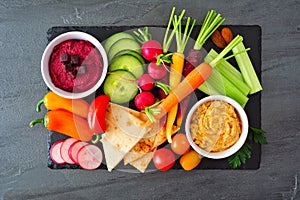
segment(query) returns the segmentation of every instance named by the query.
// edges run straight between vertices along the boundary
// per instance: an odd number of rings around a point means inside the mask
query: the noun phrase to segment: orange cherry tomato
[[[202,159],[201,155],[199,155],[196,151],[192,150],[190,150],[190,151],[183,155],[180,159],[180,165],[181,165],[183,169],[188,171],[193,169],[199,165]]]

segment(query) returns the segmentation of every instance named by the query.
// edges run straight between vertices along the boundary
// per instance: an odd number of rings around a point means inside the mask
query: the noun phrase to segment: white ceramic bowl
[[[108,65],[107,55],[103,47],[99,41],[94,37],[89,34],[83,32],[77,31],[71,31],[60,35],[53,39],[47,46],[42,56],[41,63],[41,70],[42,76],[48,88],[58,95],[65,98],[74,99],[83,98],[88,96],[93,93],[100,87],[103,82],[105,78],[107,73]],[[88,41],[94,45],[97,48],[100,53],[102,57],[102,62],[103,66],[102,73],[98,81],[94,86],[87,90],[83,92],[77,93],[69,92],[61,89],[55,86],[52,82],[49,72],[49,60],[54,47],[59,44],[67,40],[84,40]]]
[[[249,127],[247,115],[244,110],[236,101],[231,98],[221,95],[213,95],[204,98],[200,100],[193,106],[189,112],[186,120],[185,129],[187,137],[188,140],[193,149],[201,155],[208,158],[215,159],[220,159],[228,157],[237,152],[243,145],[244,144],[248,134],[248,125]],[[242,132],[239,139],[234,145],[227,149],[223,151],[219,152],[209,152],[201,148],[196,144],[193,141],[190,131],[190,124],[191,118],[193,114],[200,105],[204,103],[209,101],[213,101],[214,100],[219,100],[224,101],[232,105],[236,110],[241,120],[242,124]]]

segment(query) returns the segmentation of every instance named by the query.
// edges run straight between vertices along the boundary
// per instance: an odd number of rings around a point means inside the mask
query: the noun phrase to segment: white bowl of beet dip
[[[222,95],[211,95],[200,100],[193,106],[189,112],[186,120],[185,129],[188,140],[193,149],[201,155],[208,158],[215,159],[220,159],[228,157],[234,154],[242,147],[246,140],[248,133],[248,118],[243,108],[233,99]]]
[[[102,45],[96,38],[89,34],[78,31],[71,31],[62,34],[53,39],[47,46],[42,56],[41,63],[41,68],[42,76],[48,88],[58,95],[65,98],[74,99],[83,98],[88,96],[95,92],[102,84],[106,76],[108,65],[107,55]]]

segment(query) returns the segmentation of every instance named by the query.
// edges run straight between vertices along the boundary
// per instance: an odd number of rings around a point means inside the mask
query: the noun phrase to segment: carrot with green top
[[[190,50],[187,57],[186,56],[186,61],[184,65],[183,74],[184,77],[188,75],[196,66],[201,63],[202,56],[201,51],[202,48],[204,44],[213,33],[225,20],[223,17],[214,10],[210,10],[206,15],[206,16],[203,22],[194,45],[193,49]],[[188,96],[180,103],[176,119],[176,125],[180,127],[188,105],[190,97]]]
[[[181,32],[181,18],[180,21],[176,15],[174,15],[173,21],[174,25],[178,23],[178,27],[176,30],[175,28],[176,34],[177,51],[176,52],[172,54],[172,62],[170,66],[169,84],[171,88],[175,88],[180,82],[182,78],[182,74],[184,66],[184,58],[185,60],[184,52],[186,45],[196,22],[194,19],[190,27],[191,18],[189,16],[187,19],[186,25],[183,34]],[[168,142],[171,143],[172,141],[172,128],[174,123],[176,119],[178,108],[178,104],[175,104],[168,114],[166,124],[166,134]]]

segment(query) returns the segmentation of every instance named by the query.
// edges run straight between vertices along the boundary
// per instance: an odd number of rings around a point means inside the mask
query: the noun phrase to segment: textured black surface
[[[261,76],[261,29],[258,25],[249,26],[237,25],[233,26],[229,26],[235,35],[239,34],[243,36],[245,46],[251,48],[249,55],[255,69],[260,79]],[[132,30],[143,26],[134,26],[106,27],[96,26],[88,27],[53,27],[48,30],[47,35],[48,42],[57,36],[65,32],[77,30],[78,31],[82,31],[90,34],[97,38],[98,40],[103,41],[115,32],[126,31],[132,34]],[[245,109],[248,117],[250,126],[261,128],[261,93],[257,93],[256,95],[251,95]],[[204,158],[201,163],[196,169],[230,169],[227,158],[216,160]],[[253,143],[252,155],[245,165],[241,165],[240,169],[257,169],[260,167],[261,145]],[[51,159],[48,152],[48,166],[53,169],[61,169],[65,168],[70,169],[74,169],[79,168],[79,166],[66,164],[62,165],[56,165]],[[53,143],[64,138],[61,134],[50,132],[48,138],[48,147],[50,148]],[[148,31],[154,35],[151,36],[155,39],[163,37],[159,29],[158,32],[154,26],[148,25],[146,26],[150,27]],[[221,51],[208,39],[204,47],[207,52],[212,48],[216,50]],[[191,37],[191,38],[196,39],[200,26],[196,26]],[[198,100],[205,96],[201,91],[197,90],[195,92]],[[176,169],[181,169],[178,158],[173,168]],[[192,98],[189,105],[190,108],[197,100]],[[232,65],[237,66],[234,59],[231,59]],[[103,164],[99,167],[102,169],[107,169]],[[184,126],[180,129],[184,130]],[[192,40],[190,44],[194,43]]]

